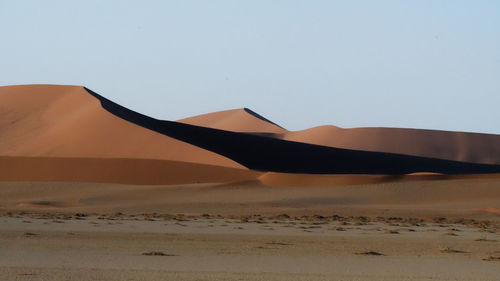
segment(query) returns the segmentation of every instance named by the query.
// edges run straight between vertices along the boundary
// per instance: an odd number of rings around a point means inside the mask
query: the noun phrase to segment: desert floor
[[[69,183],[0,183],[0,280],[498,280],[500,275],[500,181],[496,179],[462,179],[454,180],[395,182],[367,185],[324,187],[270,187],[252,181],[232,184],[201,184],[174,186],[145,186]]]

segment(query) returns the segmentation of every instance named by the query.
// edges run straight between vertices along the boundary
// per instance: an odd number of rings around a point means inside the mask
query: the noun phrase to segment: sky
[[[294,1],[290,0],[214,1],[49,1],[0,0],[0,85],[35,84],[59,84],[82,85],[124,106],[159,119],[175,120],[195,115],[222,110],[247,107],[291,131],[322,125],[334,125],[342,127],[398,127],[464,131],[500,134],[500,1],[383,1]]]

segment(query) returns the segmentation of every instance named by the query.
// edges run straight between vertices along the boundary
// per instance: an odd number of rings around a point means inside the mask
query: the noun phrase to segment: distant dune
[[[262,135],[281,139],[326,146],[356,150],[384,152],[475,163],[490,164],[500,164],[500,135],[461,132],[415,129],[371,127],[346,129],[330,125],[320,126],[298,131],[289,131],[264,118],[260,119],[250,113],[255,113],[248,109],[235,109],[205,114],[179,120],[179,122],[193,125],[237,132],[263,133]]]
[[[357,150],[386,152],[467,162],[490,164],[500,164],[500,135],[472,133],[429,130],[392,128],[361,128],[345,129],[333,126],[320,126],[305,130],[292,132],[288,132],[280,137],[283,139],[320,145]]]
[[[293,141],[347,149],[367,151],[374,151],[409,155],[458,161],[487,164],[500,164],[500,135],[475,133],[417,129],[372,127],[347,129],[330,125],[320,126],[298,131],[289,131],[269,121],[260,120],[246,111],[249,109],[236,109],[200,115],[178,121],[183,123],[212,128],[237,132],[263,133],[262,135]]]
[[[249,109],[243,108],[244,109],[224,110],[226,111],[215,112],[178,120],[178,122],[199,126],[223,130],[238,132],[265,133],[281,134],[287,132],[286,130]]]
[[[242,166],[231,160],[222,156],[130,123],[110,113],[102,108],[99,101],[90,95],[81,86],[27,85],[25,86],[10,86],[0,87],[0,156],[24,156],[69,157],[120,158],[133,158],[171,160],[243,168]]]

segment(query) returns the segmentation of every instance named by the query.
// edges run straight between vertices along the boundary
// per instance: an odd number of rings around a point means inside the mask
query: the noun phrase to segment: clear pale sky
[[[255,1],[38,1],[0,0],[0,85],[25,84],[62,84],[83,85],[123,105],[156,118],[174,120],[193,115],[234,108],[248,107],[287,129],[296,130],[326,124],[348,127],[378,126],[423,128],[494,133],[500,134],[500,1]]]

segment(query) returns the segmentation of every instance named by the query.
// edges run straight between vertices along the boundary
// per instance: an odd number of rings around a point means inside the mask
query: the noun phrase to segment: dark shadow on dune
[[[279,138],[283,135],[281,134],[274,133],[262,132],[245,132],[246,134],[250,134],[260,136],[271,138]]]
[[[420,172],[426,172],[450,174],[500,173],[500,165],[494,165],[471,163],[387,153],[351,150],[282,140],[252,134],[227,131],[197,126],[170,121],[158,120],[130,110],[111,101],[86,88],[88,92],[99,100],[104,108],[111,113],[123,119],[138,125],[173,138],[186,142],[227,157],[251,169],[263,171],[294,173],[329,174],[379,174],[396,175]]]

